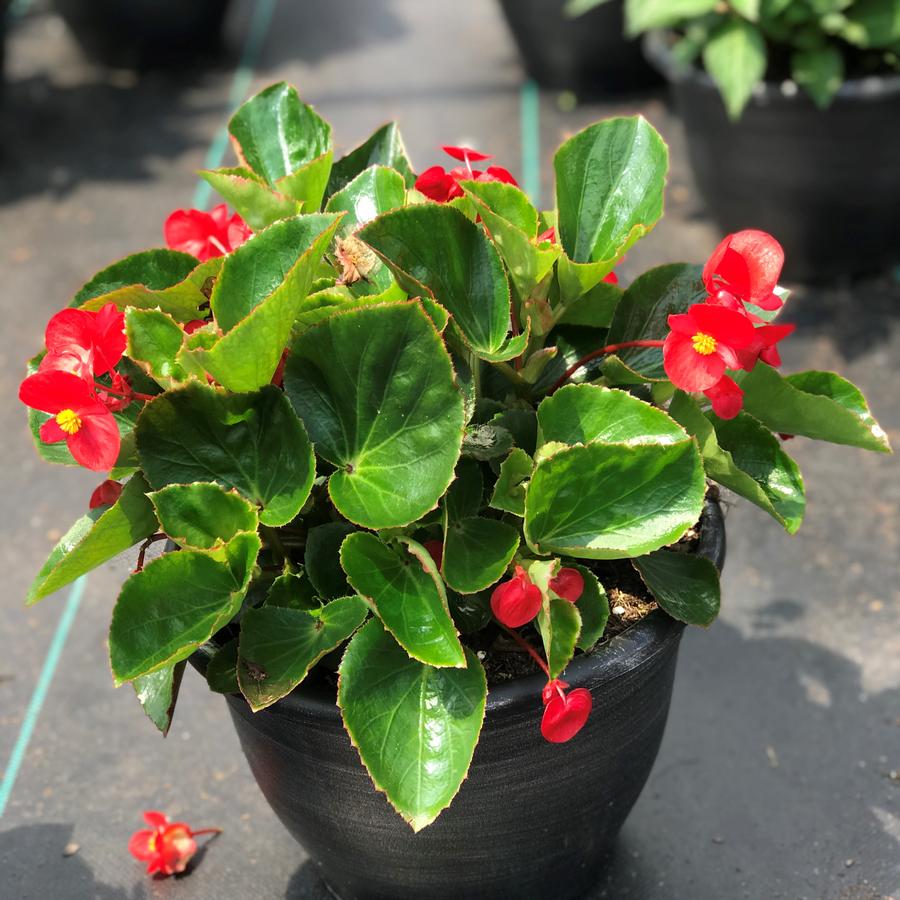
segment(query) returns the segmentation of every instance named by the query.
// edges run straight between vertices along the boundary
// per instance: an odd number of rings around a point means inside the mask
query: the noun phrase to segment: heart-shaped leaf
[[[720,589],[718,573],[714,564],[707,559],[699,556],[667,550],[661,550],[636,559],[632,562],[659,605],[672,617],[689,624],[708,626],[718,615],[720,604]]]
[[[515,528],[498,520],[479,517],[468,517],[448,521],[445,527],[442,572],[448,585],[461,594],[472,594],[490,587],[502,577],[519,546],[519,535]]]

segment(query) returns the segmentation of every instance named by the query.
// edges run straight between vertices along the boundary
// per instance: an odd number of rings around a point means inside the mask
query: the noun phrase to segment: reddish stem
[[[124,392],[112,388],[99,382],[95,382],[94,387],[106,393],[116,395],[124,398],[127,397],[145,401],[154,399],[153,395],[150,395],[137,392]]]
[[[153,543],[167,538],[168,536],[164,533],[160,532],[152,535],[145,540],[139,549],[138,557],[135,570],[133,571],[136,573],[143,570],[146,551]]]
[[[549,669],[547,665],[538,653],[522,636],[512,629],[500,623],[501,628],[516,641],[516,643],[532,657],[549,679],[550,677]]]
[[[192,837],[200,836],[210,834],[218,834],[222,833],[222,829],[218,828],[206,828],[190,832]]]
[[[556,381],[547,394],[552,394],[560,387],[579,369],[592,360],[599,357],[622,349],[638,347],[661,347],[666,343],[662,340],[634,340],[608,345],[584,356],[567,369],[565,373]]]

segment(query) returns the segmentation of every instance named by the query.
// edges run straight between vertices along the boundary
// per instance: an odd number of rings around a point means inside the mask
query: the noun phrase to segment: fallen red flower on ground
[[[191,858],[195,855],[197,848],[195,837],[204,834],[220,834],[220,829],[203,829],[193,832],[185,822],[171,822],[163,813],[156,811],[145,811],[143,816],[150,829],[139,830],[132,835],[128,847],[129,851],[136,859],[147,863],[147,874],[159,874],[167,876],[184,872]]]

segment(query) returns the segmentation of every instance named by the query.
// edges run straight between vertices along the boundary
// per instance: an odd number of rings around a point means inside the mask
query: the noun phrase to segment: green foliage
[[[718,614],[720,603],[720,590],[718,573],[713,563],[703,557],[666,550],[661,550],[634,560],[634,565],[659,605],[672,617],[689,624],[708,626]]]

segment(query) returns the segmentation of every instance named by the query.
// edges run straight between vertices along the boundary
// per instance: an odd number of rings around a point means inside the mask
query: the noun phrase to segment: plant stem
[[[137,392],[131,392],[127,393],[122,391],[116,390],[110,387],[95,381],[94,386],[97,389],[109,394],[113,394],[122,397],[130,397],[139,400],[147,401],[154,399],[154,396]]]
[[[192,837],[210,834],[216,835],[222,833],[222,829],[218,828],[206,828],[190,832]]]
[[[512,629],[500,623],[500,627],[510,636],[516,641],[516,643],[532,657],[549,679],[550,675],[548,666],[535,649],[518,633]]]
[[[548,391],[548,395],[553,393],[560,387],[579,369],[592,360],[599,357],[622,349],[638,347],[661,347],[666,343],[662,340],[634,340],[608,345],[584,356],[567,369]]]
[[[259,529],[261,535],[264,539],[267,547],[279,555],[284,563],[291,559],[284,545],[281,540],[276,528],[260,525]]]

